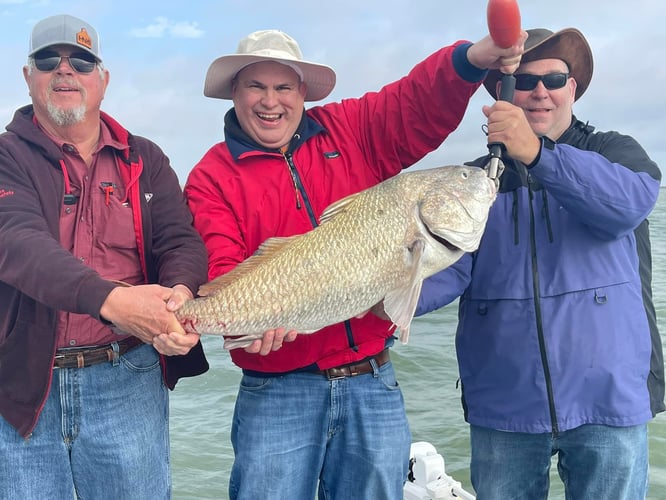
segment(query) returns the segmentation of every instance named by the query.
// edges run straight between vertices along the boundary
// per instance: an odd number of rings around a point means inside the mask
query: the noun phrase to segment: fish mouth
[[[429,235],[436,241],[448,249],[453,252],[463,250],[458,247],[452,243],[441,236],[434,233],[430,231],[430,230],[426,225],[426,230]]]

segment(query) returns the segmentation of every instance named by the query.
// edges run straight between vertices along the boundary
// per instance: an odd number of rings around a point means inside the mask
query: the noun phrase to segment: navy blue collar
[[[224,121],[224,127],[225,141],[234,160],[237,162],[242,155],[249,152],[282,153],[277,149],[266,148],[258,144],[246,133],[242,129],[240,125],[234,107],[226,113]],[[294,151],[302,144],[310,138],[325,131],[324,127],[317,122],[304,111],[302,117],[301,121],[295,133],[290,142],[286,153],[288,154]]]

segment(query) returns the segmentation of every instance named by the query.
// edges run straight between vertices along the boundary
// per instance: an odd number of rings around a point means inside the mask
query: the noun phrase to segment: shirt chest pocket
[[[137,250],[137,245],[132,208],[127,203],[123,203],[117,196],[106,196],[105,193],[96,194],[93,204],[94,234],[94,244],[100,249],[108,249]]]

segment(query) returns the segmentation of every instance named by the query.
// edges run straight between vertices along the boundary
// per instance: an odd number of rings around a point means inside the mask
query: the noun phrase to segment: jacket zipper
[[[312,225],[314,229],[319,225],[317,219],[314,214],[311,204],[303,185],[293,160],[293,155],[284,151],[281,151],[287,165],[294,187],[296,199],[296,209],[299,210],[302,208],[301,199],[302,199]],[[350,320],[345,320],[344,325],[349,347],[355,351],[358,351],[358,346],[355,345]]]
[[[546,385],[553,436],[559,432],[557,421],[557,417],[554,400],[551,375],[550,374],[548,359],[546,352],[545,339],[543,328],[543,321],[541,313],[540,294],[538,266],[537,259],[535,219],[533,203],[534,201],[534,192],[532,189],[532,178],[528,172],[527,179],[527,185],[529,200],[530,228],[531,259],[532,263],[533,290],[535,309],[535,316],[541,359]]]
[[[302,209],[301,198],[306,209],[313,228],[318,226],[318,221],[314,214],[312,207],[297,170],[293,160],[293,155],[290,153],[282,152],[283,156],[287,165],[289,173],[293,183],[294,187],[296,202],[296,209],[298,210]]]

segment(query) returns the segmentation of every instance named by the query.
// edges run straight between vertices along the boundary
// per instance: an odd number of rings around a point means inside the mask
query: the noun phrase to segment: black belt
[[[54,359],[53,367],[61,368],[81,368],[115,360],[118,356],[122,355],[136,347],[144,343],[136,337],[131,336],[117,342],[119,348],[116,353],[113,349],[112,344],[74,348],[62,348],[57,350]]]
[[[390,360],[389,349],[385,349],[379,353],[360,362],[342,366],[327,369],[313,372],[317,374],[323,375],[329,380],[333,380],[365,374],[374,371],[374,367],[372,362],[370,361],[375,360],[375,366],[379,367],[385,364]]]

